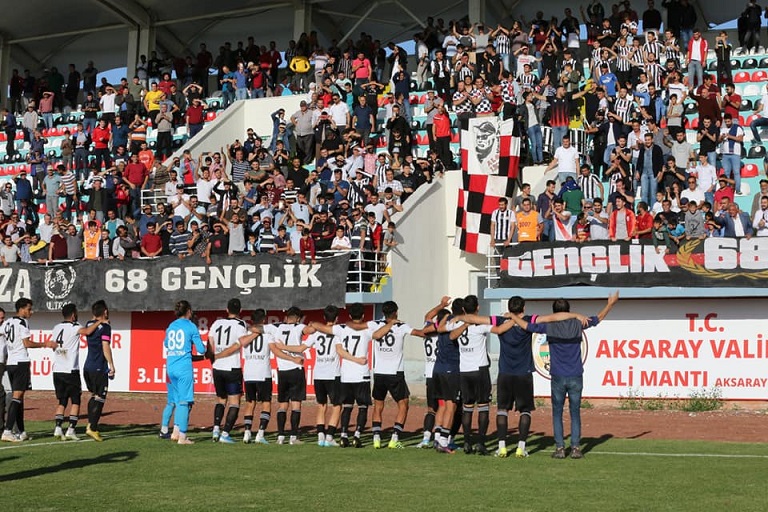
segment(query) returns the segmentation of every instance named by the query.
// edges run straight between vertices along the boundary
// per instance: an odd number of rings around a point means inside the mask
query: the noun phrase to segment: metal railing
[[[489,248],[487,255],[486,272],[487,288],[496,288],[500,279],[501,261],[505,247],[503,243],[496,243]],[[517,243],[512,243],[509,245],[517,245]]]

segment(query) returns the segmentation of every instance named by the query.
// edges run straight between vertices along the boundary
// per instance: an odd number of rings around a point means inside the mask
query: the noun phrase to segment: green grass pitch
[[[180,446],[158,439],[155,426],[104,427],[105,442],[55,442],[50,435],[50,422],[29,422],[33,440],[23,444],[0,444],[0,502],[3,510],[16,512],[29,510],[200,511],[250,510],[269,511],[400,511],[423,510],[458,511],[474,510],[557,511],[649,511],[766,510],[764,478],[768,464],[766,445],[619,439],[585,439],[588,451],[584,460],[551,460],[552,438],[535,437],[530,441],[531,455],[528,459],[500,459],[463,454],[445,455],[412,447],[420,438],[410,437],[404,450],[373,450],[368,437],[364,449],[321,448],[310,442],[315,438],[307,433],[304,446],[272,445],[215,445],[204,432],[190,434],[198,443],[193,446]]]

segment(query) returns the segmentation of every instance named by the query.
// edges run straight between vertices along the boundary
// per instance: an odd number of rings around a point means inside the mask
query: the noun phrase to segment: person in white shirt
[[[570,137],[566,134],[562,140],[562,146],[558,147],[555,151],[553,159],[545,170],[545,174],[555,167],[559,167],[557,177],[560,184],[564,183],[567,177],[570,176],[575,180],[577,179],[579,164],[579,153],[577,149],[571,145]]]
[[[704,190],[697,185],[697,180],[695,176],[690,176],[687,181],[688,188],[682,191],[680,195],[680,199],[686,199],[690,202],[691,201],[695,202],[697,205],[704,201],[705,201],[705,197]]]
[[[768,196],[763,196],[760,200],[760,208],[755,213],[753,219],[753,227],[758,237],[768,236]]]
[[[700,151],[699,158],[699,164],[696,169],[698,187],[703,191],[706,202],[707,200],[710,204],[714,204],[714,195],[717,185],[717,172],[714,166],[708,163],[708,157],[706,153]],[[698,200],[696,204],[700,204]]]
[[[176,184],[176,193],[172,196],[168,198],[168,200],[172,207],[174,212],[174,216],[183,219],[190,215],[190,196],[184,193],[184,184]]]
[[[331,250],[351,250],[351,241],[345,234],[344,227],[338,227],[336,230],[336,235],[331,244]]]
[[[573,239],[573,227],[576,221],[576,216],[572,215],[572,213],[564,208],[564,201],[559,197],[552,200],[552,205],[553,213],[552,217],[553,225],[553,230],[556,241],[569,241]]]
[[[750,124],[750,128],[753,136],[753,144],[762,144],[759,129],[768,125],[768,84],[766,84],[763,93],[759,102],[759,108],[756,108],[752,113],[756,116]]]
[[[340,95],[338,93],[334,93],[332,97],[332,104],[327,109],[334,123],[335,123],[339,133],[343,133],[346,127],[350,125],[350,116],[349,109],[346,103],[341,101]]]
[[[597,197],[593,202],[592,208],[587,208],[587,213],[590,225],[590,240],[609,240],[609,215],[603,208],[603,200]]]

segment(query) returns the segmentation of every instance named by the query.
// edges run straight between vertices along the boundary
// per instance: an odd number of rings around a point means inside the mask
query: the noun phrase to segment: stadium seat
[[[759,145],[756,145],[749,148],[748,154],[748,158],[752,159],[759,158],[761,159],[765,157],[766,151],[764,147]]]
[[[666,117],[662,117],[661,122],[660,120],[659,126],[662,130],[667,128],[667,121]]]
[[[685,104],[685,114],[694,114],[698,113],[698,108],[697,103],[693,102],[692,102]]]
[[[741,158],[744,159],[747,157],[747,152],[743,144],[742,143],[741,150]]]
[[[740,114],[738,121],[740,126],[744,127],[746,122],[744,116],[741,116]]]
[[[460,143],[460,133],[458,132],[453,132],[451,136],[451,143]]]
[[[428,135],[425,133],[423,134],[418,134],[415,136],[416,144],[420,146],[425,145],[429,145],[429,139]]]
[[[426,94],[422,94],[424,95],[420,96],[419,101],[420,104],[425,104],[428,98],[428,95]]]
[[[421,129],[422,127],[422,125],[420,121],[416,119],[413,119],[411,123],[411,128],[413,131],[417,131]]]
[[[759,85],[755,84],[749,84],[744,86],[741,96],[757,96],[761,95],[761,89]]]
[[[27,164],[21,163],[23,164],[18,165],[17,170],[19,173],[23,172],[27,172],[28,168]]]
[[[759,82],[768,80],[768,72],[767,72],[763,70],[758,70],[753,73],[751,79],[752,82]]]
[[[762,68],[768,68],[768,57],[763,57],[759,62],[759,67]]]
[[[748,127],[754,119],[758,118],[760,116],[755,115],[751,115],[745,119],[743,124],[741,125],[744,127]]]
[[[733,76],[734,83],[746,83],[750,82],[751,78],[749,73],[742,71],[737,73]]]
[[[377,148],[386,148],[388,145],[387,141],[385,136],[382,135],[377,138],[376,145]]]
[[[740,61],[736,59],[731,59],[730,63],[731,65],[732,70],[735,70],[742,69],[742,65]]]
[[[0,132],[0,142],[6,142],[7,140],[7,138],[5,132]]]
[[[741,103],[739,111],[743,112],[752,111],[753,109],[753,105],[750,99],[743,99]]]
[[[754,58],[748,58],[750,59],[745,59],[741,64],[741,69],[744,70],[748,70],[755,69],[758,67],[758,63],[756,59]],[[732,68],[735,69],[737,68]]]
[[[415,95],[416,94],[411,94],[409,97],[409,101],[411,105],[418,104],[419,102],[419,96]]]
[[[458,120],[458,117],[453,120],[452,127],[454,129],[460,129],[461,124],[459,118]]]
[[[715,60],[711,60],[707,66],[707,71],[714,72],[717,70],[717,61]]]
[[[698,130],[699,126],[699,118],[697,117],[693,117],[695,118],[690,119],[689,124],[687,128],[691,130]]]
[[[759,176],[759,169],[757,165],[752,163],[749,163],[742,166],[741,171],[741,178],[751,178]]]
[[[216,117],[216,112],[214,111],[208,111],[206,114],[206,119],[205,117],[206,122],[212,122]]]

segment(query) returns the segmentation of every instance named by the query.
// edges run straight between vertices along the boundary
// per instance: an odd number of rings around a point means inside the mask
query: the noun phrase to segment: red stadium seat
[[[0,142],[5,142],[7,141],[7,137],[5,133],[6,132],[0,132]]]
[[[663,117],[659,125],[660,128],[663,129],[667,128],[667,122],[666,117]]]
[[[16,169],[14,165],[9,165],[5,167],[6,171],[6,175],[11,175],[11,176],[16,174]]]
[[[688,129],[695,130],[697,130],[699,126],[699,118],[697,117],[693,117],[689,122],[689,124]]]
[[[746,83],[750,81],[750,74],[747,72],[742,71],[737,73],[733,76],[734,83]]]
[[[418,146],[419,145],[429,145],[429,138],[427,134],[423,134],[417,134],[416,138]]]
[[[377,140],[377,148],[386,148],[388,145],[387,141],[385,136],[379,136]]]
[[[28,168],[29,167],[25,164],[19,164],[17,168],[17,170],[19,173],[23,172],[27,172]]]
[[[744,165],[741,169],[741,178],[751,178],[759,176],[759,169],[757,165],[752,163],[749,163]]]
[[[741,124],[742,127],[746,127],[750,125],[753,120],[760,117],[759,115],[749,115],[751,116],[747,117],[743,124]]]
[[[419,98],[417,95],[413,94],[409,96],[409,101],[411,105],[414,105],[419,103]]]
[[[760,71],[755,71],[752,75],[751,81],[753,82],[757,82],[764,81],[768,80],[768,72],[767,72],[763,70],[758,70]]]
[[[208,111],[206,114],[206,119],[205,117],[206,122],[210,122],[214,120],[216,117],[216,112],[214,111]]]
[[[747,126],[744,116],[740,115],[739,116],[739,124],[742,128],[743,127]]]
[[[460,143],[460,134],[458,131],[454,133],[452,133],[451,138],[451,143]]]
[[[23,131],[21,130],[16,131],[15,140],[23,140],[24,136]]]

